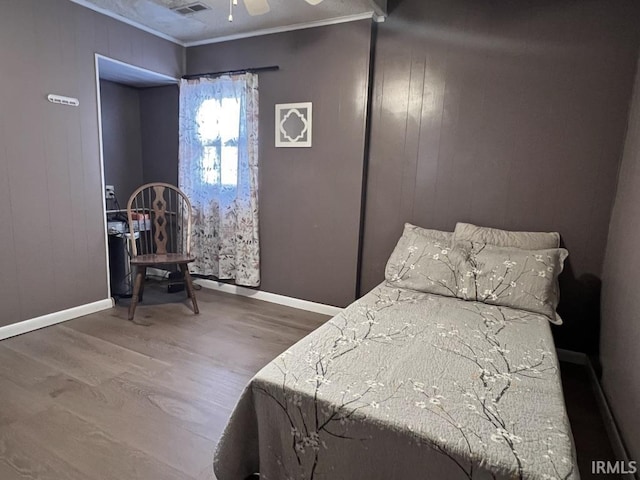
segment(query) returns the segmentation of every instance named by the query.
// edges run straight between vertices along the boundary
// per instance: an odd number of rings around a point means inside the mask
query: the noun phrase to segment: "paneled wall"
[[[637,75],[624,154],[620,171],[618,187],[610,227],[604,266],[603,280],[602,330],[601,343],[602,384],[631,459],[640,459],[640,424],[637,411],[640,404],[640,321],[640,297],[636,288],[640,274],[640,69]]]
[[[0,326],[107,298],[107,282],[101,175],[99,159],[98,126],[94,52],[172,76],[181,76],[184,48],[79,6],[67,0],[21,0],[17,2],[3,2],[0,17],[0,170],[0,303]],[[51,104],[45,99],[50,92],[79,98],[80,106],[75,108]]]
[[[371,21],[360,21],[346,24],[295,31],[191,48],[187,50],[187,73],[212,72],[273,65],[279,65],[280,71],[265,72],[259,75],[260,108],[259,187],[261,259],[262,279],[261,290],[338,306],[345,306],[354,300],[356,276],[364,146],[364,138]],[[274,148],[274,104],[313,101],[313,148]]]
[[[141,114],[139,89],[104,80],[100,84],[103,144],[103,152],[105,184],[114,186],[119,205],[124,208],[127,200],[136,188],[142,184],[143,178],[142,144],[141,139]]]
[[[108,81],[101,81],[101,104],[103,139],[105,183],[114,185],[120,206],[124,208],[129,197],[134,190],[144,183],[159,181],[177,185],[177,168],[179,128],[179,91],[177,85],[137,88]]]
[[[380,25],[376,49],[371,152],[368,182],[362,274],[363,294],[383,279],[384,265],[406,221],[427,227],[452,231],[457,220],[501,228],[560,232],[570,254],[567,268],[561,278],[562,296],[560,310],[566,325],[554,330],[558,346],[583,351],[597,350],[599,285],[610,214],[623,142],[640,34],[640,3],[631,1],[552,1],[535,2],[447,0],[406,0],[393,3],[388,21]]]
[[[144,183],[155,182],[164,182],[174,185],[178,185],[177,170],[179,130],[179,89],[177,85],[146,88],[139,89],[142,154],[142,175]]]

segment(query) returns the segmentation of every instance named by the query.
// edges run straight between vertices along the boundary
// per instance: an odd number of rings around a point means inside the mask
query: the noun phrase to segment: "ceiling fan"
[[[270,11],[268,0],[243,0],[245,6],[249,15],[254,16],[263,15]],[[324,0],[304,0],[311,5],[317,5]],[[232,8],[230,8],[230,13],[229,20],[232,21],[233,19],[232,12]],[[232,0],[232,5],[238,5],[238,0]]]

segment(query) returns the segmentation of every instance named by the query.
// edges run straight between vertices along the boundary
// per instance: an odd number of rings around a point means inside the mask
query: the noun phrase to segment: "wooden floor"
[[[127,301],[112,309],[0,342],[0,479],[64,480],[213,479],[212,458],[215,445],[242,389],[253,374],[296,341],[326,321],[328,317],[246,298],[203,290],[197,292],[201,315],[191,315],[184,293],[168,294],[153,284],[147,287],[144,301],[137,309],[135,323],[127,321]],[[576,442],[582,477],[589,478],[590,459],[609,459],[611,453],[585,372],[581,367],[563,365],[563,377],[568,409]]]
[[[288,347],[324,322],[328,317],[242,297],[202,290],[197,293],[201,315],[191,315],[184,293],[157,295],[147,287],[144,301],[136,311],[136,323],[127,321],[127,302],[110,310],[9,339],[0,342],[0,479],[113,480],[213,479],[212,460],[215,444],[242,389],[253,374]]]

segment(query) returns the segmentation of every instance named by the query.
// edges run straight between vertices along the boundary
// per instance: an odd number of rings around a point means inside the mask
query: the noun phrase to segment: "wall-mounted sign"
[[[275,147],[312,147],[312,102],[304,103],[276,104],[275,109]]]
[[[51,103],[60,104],[69,106],[73,106],[75,107],[79,105],[79,101],[77,98],[62,96],[61,95],[49,94],[47,98]]]

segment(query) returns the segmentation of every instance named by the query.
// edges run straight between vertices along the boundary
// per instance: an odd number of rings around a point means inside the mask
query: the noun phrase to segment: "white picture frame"
[[[312,147],[312,102],[305,102],[301,103],[275,104],[275,146],[279,148],[302,147]]]

